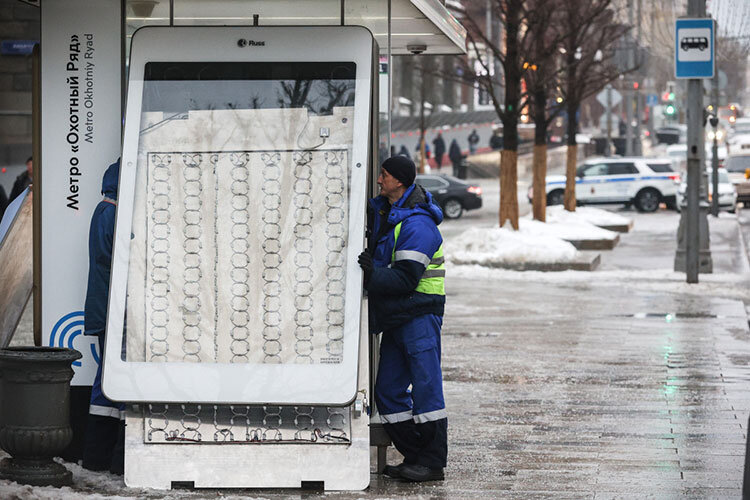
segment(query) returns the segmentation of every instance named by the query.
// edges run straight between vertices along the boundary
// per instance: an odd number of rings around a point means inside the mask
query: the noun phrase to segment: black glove
[[[367,251],[363,251],[358,257],[358,262],[360,266],[364,273],[365,281],[368,281],[374,269],[374,265],[372,257]]]

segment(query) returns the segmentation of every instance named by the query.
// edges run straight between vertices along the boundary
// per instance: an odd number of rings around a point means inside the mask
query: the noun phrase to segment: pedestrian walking
[[[425,159],[428,160],[430,159],[430,149],[429,144],[425,139],[425,145],[424,143],[425,151]],[[421,141],[418,141],[415,149],[417,158],[421,155]]]
[[[97,369],[92,389],[84,446],[82,465],[85,469],[123,474],[124,466],[124,420],[125,404],[109,401],[103,394],[101,383],[104,356],[105,334],[109,289],[114,229],[120,162],[119,160],[107,168],[103,177],[102,188],[103,198],[96,207],[91,220],[89,239],[89,266],[88,283],[84,308],[84,335],[97,336],[102,360]]]
[[[375,401],[386,431],[397,449],[405,458],[399,466],[386,466],[384,472],[387,476],[412,481],[443,480],[447,457],[447,416],[442,389],[441,354],[441,328],[445,301],[444,280],[445,273],[442,238],[437,226],[443,219],[442,213],[430,194],[414,182],[416,174],[415,164],[403,156],[388,158],[382,165],[378,179],[380,195],[368,202],[368,247],[357,259],[364,273],[364,284],[369,296],[369,333],[382,333],[379,365],[374,394]]]
[[[489,141],[489,145],[492,150],[501,150],[503,147],[503,137],[500,133],[500,129],[494,129]]]
[[[469,152],[472,156],[476,153],[476,149],[477,145],[478,144],[480,139],[478,134],[477,133],[476,129],[473,129],[469,136],[468,135]]]
[[[448,155],[453,167],[453,177],[460,177],[460,168],[463,157],[460,147],[455,139],[453,139],[450,145]]]
[[[437,137],[432,141],[434,148],[435,159],[437,168],[441,169],[443,157],[446,151],[446,145],[441,133],[442,132],[438,132]]]

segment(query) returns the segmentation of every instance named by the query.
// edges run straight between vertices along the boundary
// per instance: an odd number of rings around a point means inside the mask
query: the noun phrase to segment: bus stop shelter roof
[[[387,53],[388,17],[388,0],[172,0],[172,11],[173,25],[252,25],[255,13],[259,16],[259,25],[331,25],[342,24],[364,26],[372,32],[378,43],[382,54]],[[391,0],[391,53],[395,55],[414,53],[414,46],[425,46],[424,54],[460,54],[465,52],[466,42],[466,30],[438,0]],[[127,22],[129,35],[140,26],[170,24],[170,0],[127,0]]]

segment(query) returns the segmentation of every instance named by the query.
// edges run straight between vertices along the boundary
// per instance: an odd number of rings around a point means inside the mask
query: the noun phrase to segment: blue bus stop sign
[[[715,57],[714,42],[714,21],[710,17],[700,19],[677,19],[675,23],[675,78],[713,78]]]

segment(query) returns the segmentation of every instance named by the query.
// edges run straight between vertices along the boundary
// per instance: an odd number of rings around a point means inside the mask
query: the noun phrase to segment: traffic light
[[[676,108],[673,104],[669,103],[664,109],[664,113],[665,115],[670,117],[674,116],[676,112]]]
[[[674,101],[676,96],[675,93],[675,83],[671,81],[667,82],[667,86],[665,91],[662,95],[663,102],[670,103]]]

